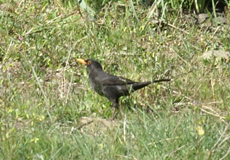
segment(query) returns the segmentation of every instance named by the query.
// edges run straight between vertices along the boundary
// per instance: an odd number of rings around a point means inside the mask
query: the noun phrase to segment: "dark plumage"
[[[130,94],[130,93],[142,88],[152,83],[155,83],[165,81],[170,81],[170,79],[162,79],[153,81],[141,82],[136,82],[126,78],[122,77],[115,76],[107,73],[103,71],[102,67],[98,61],[91,59],[86,60],[82,59],[77,59],[77,61],[87,66],[89,74],[89,81],[93,89],[99,94],[106,97],[111,101],[114,108],[118,108],[119,106],[119,98],[122,96],[126,96]]]

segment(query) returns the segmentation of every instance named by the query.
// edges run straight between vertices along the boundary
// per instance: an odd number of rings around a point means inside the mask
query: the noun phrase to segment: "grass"
[[[229,80],[230,76],[229,59],[214,57],[207,59],[202,58],[203,53],[212,49],[229,51],[229,24],[221,26],[203,27],[192,24],[185,20],[181,14],[174,11],[166,13],[168,23],[156,24],[148,17],[150,10],[144,8],[140,5],[134,4],[136,15],[140,21],[129,11],[126,2],[110,3],[104,7],[95,21],[88,18],[75,2],[64,3],[60,2],[30,1],[1,1],[0,32],[1,39],[0,58],[1,62],[0,67],[0,159],[229,159],[229,123],[230,89]],[[76,58],[90,58],[99,60],[106,72],[127,77],[136,81],[143,81],[171,77],[173,82],[152,85],[120,99],[122,113],[113,121],[108,120],[112,113],[111,104],[107,99],[96,94],[89,85],[86,68],[80,64],[76,63]]]

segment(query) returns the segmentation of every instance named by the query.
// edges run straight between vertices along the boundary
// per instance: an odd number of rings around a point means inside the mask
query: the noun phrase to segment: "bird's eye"
[[[86,65],[89,65],[93,62],[90,61],[85,62],[88,64]]]

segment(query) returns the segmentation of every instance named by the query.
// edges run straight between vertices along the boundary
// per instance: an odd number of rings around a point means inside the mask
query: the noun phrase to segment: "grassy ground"
[[[0,58],[0,159],[158,159],[230,159],[229,139],[230,80],[230,70],[228,57],[214,56],[207,60],[202,54],[209,50],[230,51],[229,36],[230,30],[228,25],[220,26],[202,26],[193,24],[184,18],[183,14],[174,11],[167,13],[167,24],[154,24],[153,17],[147,18],[151,11],[140,6],[136,6],[137,19],[128,9],[126,2],[110,3],[104,7],[95,21],[87,17],[74,2],[64,3],[57,1],[50,3],[44,0],[40,1],[30,1],[1,2],[0,21],[0,35],[1,39]],[[128,97],[122,97],[120,101],[122,114],[114,121],[108,120],[112,113],[109,101],[93,92],[88,82],[88,75],[85,67],[76,63],[76,58],[90,58],[99,60],[107,72],[117,75],[121,75],[137,81],[144,81],[162,78],[173,78],[172,82],[152,85],[134,93]]]

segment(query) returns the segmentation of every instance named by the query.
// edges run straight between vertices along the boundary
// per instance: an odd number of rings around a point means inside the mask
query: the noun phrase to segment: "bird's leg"
[[[113,112],[111,117],[110,120],[114,120],[116,111],[116,109],[117,108],[113,107]]]
[[[116,111],[120,109],[119,108],[118,99],[114,100],[116,101],[113,100],[112,102],[112,106],[113,110],[112,117],[109,119],[114,120],[112,119],[116,118],[117,114]]]

